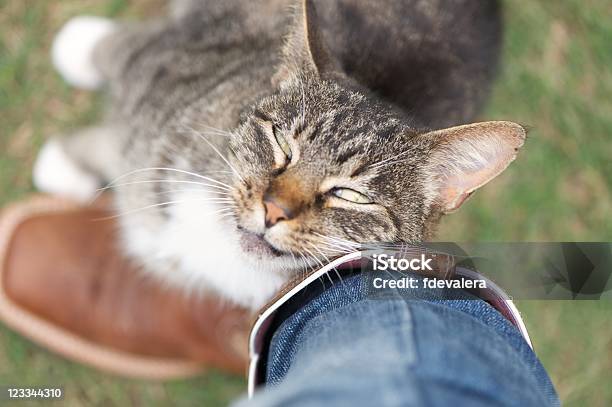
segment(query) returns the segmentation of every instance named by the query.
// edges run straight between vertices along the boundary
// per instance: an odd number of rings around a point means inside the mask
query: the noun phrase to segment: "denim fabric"
[[[475,299],[442,300],[430,295],[425,299],[413,299],[403,295],[382,299],[366,298],[363,278],[355,276],[333,285],[282,323],[272,338],[267,363],[267,387],[244,405],[255,406],[322,405],[327,406],[481,406],[503,405],[526,406],[558,406],[559,402],[551,381],[535,355],[515,327],[493,308],[483,301]]]

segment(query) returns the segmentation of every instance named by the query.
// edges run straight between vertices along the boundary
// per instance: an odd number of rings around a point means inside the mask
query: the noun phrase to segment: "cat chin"
[[[255,233],[239,229],[236,231],[240,235],[239,239],[240,247],[246,256],[253,256],[262,261],[272,261],[283,256],[283,253],[278,250],[274,247],[262,236]]]

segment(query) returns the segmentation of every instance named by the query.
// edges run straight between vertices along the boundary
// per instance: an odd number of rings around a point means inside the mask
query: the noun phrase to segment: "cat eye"
[[[276,127],[277,126],[273,126],[273,133],[276,140],[281,149],[287,158],[288,161],[291,161],[292,156],[292,152],[289,144],[286,138],[281,134],[280,133]]]
[[[329,192],[334,196],[347,201],[359,204],[370,204],[374,202],[365,195],[352,189],[346,188],[334,188]]]

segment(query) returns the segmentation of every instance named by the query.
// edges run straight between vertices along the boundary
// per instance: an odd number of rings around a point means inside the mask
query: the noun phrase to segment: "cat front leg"
[[[52,137],[44,145],[38,155],[33,170],[33,182],[38,190],[52,194],[62,196],[86,203],[94,197],[100,187],[123,173],[124,169],[123,161],[120,157],[122,131],[119,126],[104,125],[100,126],[85,128],[67,137]]]

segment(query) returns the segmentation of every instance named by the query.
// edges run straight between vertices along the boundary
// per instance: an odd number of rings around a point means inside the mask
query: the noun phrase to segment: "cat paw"
[[[63,26],[54,39],[51,52],[52,60],[56,69],[68,83],[76,87],[91,90],[99,88],[103,84],[103,79],[93,63],[93,52],[96,45],[101,39],[114,31],[117,26],[109,19],[90,16],[79,16],[71,19]]]
[[[41,191],[65,197],[74,199],[82,203],[90,201],[95,195],[99,186],[99,180],[94,176],[80,168],[66,153],[63,149],[60,143],[56,140],[49,140],[43,147],[39,153],[33,168],[33,182],[37,189]]]

